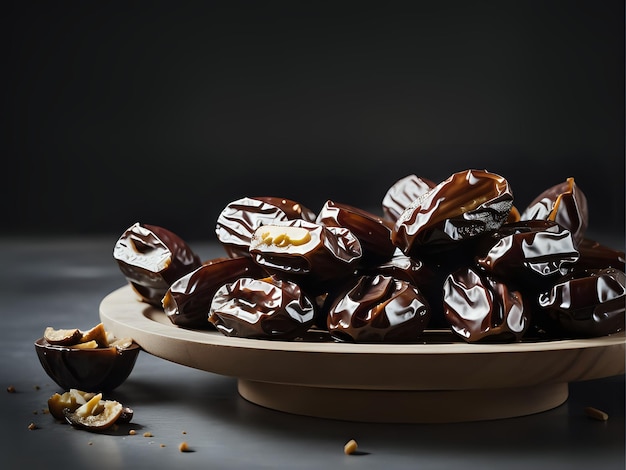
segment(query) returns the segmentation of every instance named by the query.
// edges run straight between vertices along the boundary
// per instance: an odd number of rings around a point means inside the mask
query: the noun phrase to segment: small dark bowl
[[[34,344],[40,362],[46,372],[55,383],[65,390],[73,388],[88,392],[104,392],[113,390],[124,382],[130,374],[135,364],[138,354],[141,349],[136,343],[125,349],[119,349],[115,347],[92,349],[77,349],[65,346],[51,345],[43,338],[39,338]]]

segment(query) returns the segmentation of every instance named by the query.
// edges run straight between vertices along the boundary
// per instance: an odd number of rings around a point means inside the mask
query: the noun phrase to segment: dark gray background
[[[295,199],[317,212],[327,198],[379,212],[381,198],[392,183],[411,172],[437,181],[466,168],[488,169],[508,178],[520,209],[542,190],[572,176],[589,199],[591,230],[624,231],[624,1],[594,1],[506,1],[373,3],[349,2],[55,2],[13,1],[4,7],[2,27],[5,45],[2,94],[3,214],[0,225],[4,234],[119,234],[135,221],[165,226],[186,238],[213,239],[216,216],[228,202],[244,196],[277,196]]]

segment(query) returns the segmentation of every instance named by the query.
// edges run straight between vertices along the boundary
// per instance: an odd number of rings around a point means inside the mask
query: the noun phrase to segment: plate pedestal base
[[[547,411],[563,404],[568,398],[568,383],[544,384],[527,387],[503,389],[465,390],[392,390],[346,389],[280,384],[239,379],[238,384],[239,394],[245,399],[255,404],[275,410],[294,414],[333,419],[364,422],[393,423],[444,423],[477,421],[517,417]]]

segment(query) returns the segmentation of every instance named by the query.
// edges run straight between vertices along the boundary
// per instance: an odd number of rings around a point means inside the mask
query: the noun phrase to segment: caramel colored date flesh
[[[201,265],[201,259],[181,237],[166,229],[158,226],[136,223],[123,233],[115,244],[113,256],[116,260],[121,271],[141,299],[150,304],[160,307],[162,299],[170,285],[179,278],[195,269]]]
[[[507,180],[496,174],[481,170],[469,170],[456,173],[416,199],[399,217],[392,232],[392,242],[407,255],[420,257],[424,253],[449,249],[454,243],[473,238],[489,231],[497,230],[508,218],[513,202],[513,196]]]
[[[315,314],[315,308],[313,302],[303,293],[298,285],[292,282],[271,277],[261,279],[241,278],[232,283],[226,284],[217,291],[211,304],[209,320],[219,331],[228,336],[264,339],[275,339],[290,340],[301,337],[306,333],[313,323]]]

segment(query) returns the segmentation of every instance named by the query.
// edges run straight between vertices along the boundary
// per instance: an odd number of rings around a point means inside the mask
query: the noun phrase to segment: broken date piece
[[[115,424],[127,423],[131,421],[134,414],[132,409],[115,400],[103,400],[103,393],[85,392],[78,389],[71,389],[61,394],[55,393],[48,400],[48,408],[51,414],[56,420],[68,423],[77,428],[93,432],[103,432]]]
[[[79,329],[56,329],[52,327],[46,327],[44,331],[44,338],[49,344],[54,345],[65,346],[72,345],[76,344],[80,342],[83,336],[83,332]]]
[[[60,421],[65,419],[64,409],[68,409],[72,412],[95,396],[96,392],[86,392],[73,388],[68,391],[61,393],[54,393],[48,400],[48,409],[51,415],[56,419]]]
[[[124,408],[122,404],[115,400],[102,400],[102,393],[98,393],[86,402],[73,411],[67,408],[63,412],[66,421],[74,427],[92,432],[103,432],[115,424],[122,415]]]

